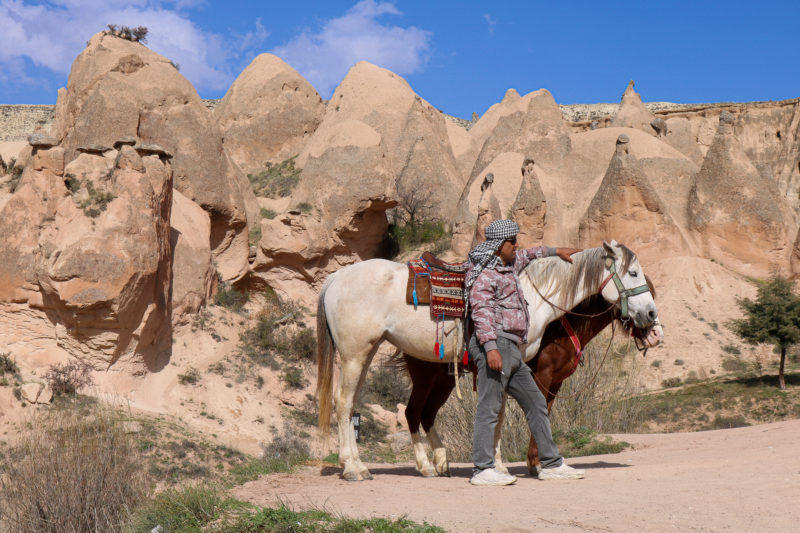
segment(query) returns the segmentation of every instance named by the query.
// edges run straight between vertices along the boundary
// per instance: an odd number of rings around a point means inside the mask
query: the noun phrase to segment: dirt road
[[[410,464],[370,465],[374,480],[348,483],[339,478],[339,469],[307,467],[295,474],[265,476],[238,489],[235,496],[267,507],[283,502],[296,510],[317,508],[352,517],[405,517],[421,523],[426,521],[452,531],[705,531],[800,531],[800,420],[744,428],[696,433],[614,436],[634,445],[620,454],[574,458],[568,463],[587,470],[586,479],[575,481],[541,481],[527,476],[525,464],[513,463],[509,470],[521,478],[510,487],[472,487],[468,482],[471,471],[470,464],[452,464],[453,478],[423,479]]]

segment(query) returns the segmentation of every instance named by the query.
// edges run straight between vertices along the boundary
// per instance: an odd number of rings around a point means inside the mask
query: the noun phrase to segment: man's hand
[[[556,248],[556,255],[566,262],[572,263],[573,261],[571,255],[582,251],[582,249],[570,248]]]
[[[500,353],[498,349],[494,349],[487,352],[487,361],[489,368],[493,370],[498,372],[502,372],[502,358]]]

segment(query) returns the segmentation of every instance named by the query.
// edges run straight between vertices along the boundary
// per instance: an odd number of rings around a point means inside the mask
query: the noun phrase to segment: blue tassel
[[[445,354],[445,350],[443,345],[439,345],[439,358],[440,360],[444,359]]]
[[[413,301],[415,308],[419,305],[418,304],[417,292],[415,288],[412,293]]]

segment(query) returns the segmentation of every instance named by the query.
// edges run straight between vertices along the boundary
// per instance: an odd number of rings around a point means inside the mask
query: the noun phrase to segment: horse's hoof
[[[358,481],[360,480],[358,475],[354,472],[343,472],[341,475],[342,478],[347,481]]]
[[[420,472],[423,477],[429,478],[433,477],[437,477],[437,472],[432,468],[427,468],[420,471]]]
[[[438,473],[439,477],[451,477],[451,474],[449,470]]]
[[[363,480],[372,480],[373,478],[371,474],[368,470],[364,470],[360,472],[360,478]]]

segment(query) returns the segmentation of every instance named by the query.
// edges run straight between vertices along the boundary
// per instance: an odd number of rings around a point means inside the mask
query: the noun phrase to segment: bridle
[[[613,281],[618,292],[619,296],[617,301],[620,305],[621,321],[625,324],[630,318],[628,312],[628,298],[651,291],[646,283],[640,286],[632,288],[625,288],[617,272],[614,260],[610,257],[606,255],[605,263],[610,273],[603,282],[599,285],[598,293],[601,293],[609,281]]]

